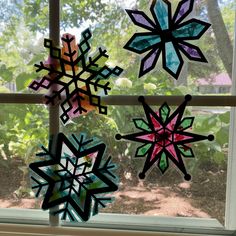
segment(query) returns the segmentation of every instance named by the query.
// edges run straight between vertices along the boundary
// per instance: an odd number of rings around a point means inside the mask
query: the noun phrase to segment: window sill
[[[154,236],[211,236],[209,235],[216,236],[235,235],[234,232],[223,231],[219,232],[211,233],[210,232],[206,233],[188,233],[180,232],[182,233],[170,232],[157,232],[149,231],[127,230],[105,229],[86,228],[56,227],[44,226],[40,226],[32,225],[34,226],[19,224],[20,225],[14,224],[0,224],[0,236],[23,236],[27,235],[38,236],[51,236],[53,235],[62,236],[116,236]]]
[[[225,229],[217,220],[213,219],[184,218],[182,217],[175,218],[163,217],[134,216],[114,214],[100,214],[94,217],[88,223],[78,223],[62,222],[61,226],[55,227],[48,226],[48,212],[44,212],[40,210],[30,210],[8,209],[0,209],[0,235],[27,235],[25,234],[34,235],[58,235],[69,236],[77,235],[84,236],[82,235],[91,236],[107,236],[111,235],[113,236],[124,235],[131,236],[135,235],[139,236],[150,235],[175,236],[179,235],[183,236],[204,235],[234,235],[234,231],[225,230]]]

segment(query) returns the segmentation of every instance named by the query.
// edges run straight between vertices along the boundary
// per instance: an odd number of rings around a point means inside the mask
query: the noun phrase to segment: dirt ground
[[[182,181],[182,178],[176,178],[175,174],[171,173],[160,180],[161,179],[156,179],[157,183],[148,181],[143,182],[139,181],[134,183],[130,180],[120,185],[119,191],[115,192],[115,201],[102,211],[107,212],[130,214],[139,214],[157,216],[186,217],[215,218],[219,220],[222,224],[224,223],[226,170],[220,170],[216,169],[214,172],[210,171],[202,170],[193,181],[188,182]],[[22,182],[22,171],[17,168],[18,164],[13,162],[9,167],[0,164],[0,182],[1,186],[0,191],[0,208],[39,208],[40,206],[39,201],[36,201],[26,193],[19,194],[18,190]]]

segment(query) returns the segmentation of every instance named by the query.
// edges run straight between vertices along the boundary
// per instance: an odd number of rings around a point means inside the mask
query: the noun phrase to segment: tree
[[[218,0],[208,0],[206,1],[209,18],[210,19],[212,23],[212,27],[215,35],[217,45],[220,57],[229,76],[232,77],[232,68],[233,60],[232,62],[233,54],[233,47],[228,33],[225,25],[223,19],[218,2]]]

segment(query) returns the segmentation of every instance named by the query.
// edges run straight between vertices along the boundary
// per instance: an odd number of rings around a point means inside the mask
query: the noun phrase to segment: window
[[[40,6],[29,1],[25,8],[31,13],[19,25],[15,21],[6,28],[5,22],[0,22],[1,29],[0,34],[0,88],[2,92],[0,96],[1,109],[0,116],[0,134],[1,141],[5,140],[0,146],[0,173],[9,177],[20,174],[22,178],[11,179],[19,182],[19,187],[13,195],[7,197],[7,191],[10,187],[0,182],[4,190],[1,196],[5,195],[6,205],[0,209],[0,222],[5,223],[0,226],[0,232],[12,232],[38,234],[77,235],[79,232],[94,235],[94,231],[100,229],[102,233],[115,234],[117,229],[127,233],[137,230],[140,234],[147,234],[153,232],[174,232],[187,235],[194,234],[219,234],[229,235],[235,233],[236,227],[236,177],[234,173],[234,167],[236,163],[235,137],[236,129],[235,119],[236,115],[236,87],[235,83],[236,69],[235,52],[233,65],[229,66],[231,59],[224,61],[215,36],[215,24],[198,44],[206,54],[210,64],[186,63],[179,80],[174,82],[162,70],[154,72],[148,77],[136,79],[139,67],[138,55],[120,49],[136,30],[140,30],[129,21],[128,17],[123,17],[122,1],[102,1],[111,18],[105,18],[106,14],[99,15],[102,11],[97,4],[91,6],[90,11],[94,12],[81,28],[91,24],[94,30],[94,46],[107,42],[107,51],[118,65],[126,69],[125,76],[114,81],[112,94],[102,99],[109,107],[109,116],[97,116],[92,113],[75,119],[76,125],[59,126],[59,106],[44,107],[43,94],[35,94],[25,90],[21,91],[29,81],[39,76],[31,71],[32,64],[41,60],[46,55],[41,38],[49,36],[58,46],[60,33],[59,8],[60,1],[50,0],[41,2],[41,10],[29,8]],[[42,143],[46,143],[48,139],[48,134],[56,134],[60,130],[67,134],[73,132],[78,132],[82,130],[83,123],[83,131],[96,136],[102,136],[110,148],[108,152],[113,156],[120,166],[118,172],[121,179],[120,191],[116,193],[116,201],[98,215],[85,224],[79,223],[60,222],[61,227],[55,228],[45,227],[49,224],[54,226],[59,224],[59,218],[39,210],[40,202],[34,201],[27,190],[29,186],[26,169],[28,163],[32,161],[33,155],[37,150],[33,148],[29,151],[28,146],[36,147]],[[152,171],[145,182],[137,180],[136,174],[138,169],[142,167],[142,160],[136,160],[132,158],[137,147],[135,143],[114,142],[110,137],[115,135],[117,131],[122,132],[132,131],[132,118],[144,114],[136,99],[140,94],[145,95],[152,106],[157,106],[165,102],[174,107],[182,102],[183,95],[191,93],[193,98],[186,113],[196,115],[194,131],[206,134],[213,132],[217,140],[213,143],[200,143],[193,146],[196,160],[186,161],[186,165],[193,173],[194,177],[191,183],[181,181],[182,177],[175,169],[168,171],[164,176],[160,176],[157,169]],[[220,2],[220,11],[224,18],[224,24],[231,40],[235,37],[235,10],[233,1],[227,0]],[[205,19],[209,17],[213,24],[215,15],[211,15],[216,6],[211,1],[206,5],[201,1],[197,2],[194,12],[196,16]],[[68,21],[74,22],[72,5],[67,1],[62,1],[62,14],[61,28],[65,31],[75,25],[69,25]],[[25,22],[28,26],[27,35],[23,37],[20,30],[16,31],[16,37],[8,43],[9,35],[14,24],[25,29]],[[45,26],[44,15],[48,14],[49,8],[49,32],[37,33],[34,27],[38,26],[37,30]],[[130,7],[134,7],[135,2],[139,10],[144,10],[148,1],[132,1]],[[17,63],[30,64],[27,68],[21,71]],[[13,157],[11,166],[4,167],[10,156]],[[22,45],[20,53],[13,55],[18,45]],[[20,18],[22,13],[14,8],[14,14]],[[114,20],[107,26],[109,20],[122,18],[119,24]],[[97,127],[91,130],[91,124],[96,119]],[[231,84],[226,83],[225,75],[229,75]],[[100,23],[95,24],[96,20],[93,15],[100,17]],[[18,155],[25,156],[24,166]],[[13,207],[32,208],[30,209],[5,209]],[[29,62],[29,48],[34,55]],[[5,21],[12,13],[8,8],[9,14],[4,16]],[[20,172],[14,172],[16,167],[21,167]],[[131,60],[129,64],[122,58],[127,58]],[[23,4],[20,0],[14,4]],[[208,88],[217,88],[216,92]],[[81,18],[86,13],[81,11]],[[27,132],[24,127],[31,127]],[[21,223],[29,225],[22,227]],[[17,76],[12,73],[15,69]],[[116,42],[116,51],[113,47]],[[110,34],[105,34],[106,29]],[[222,83],[216,87],[216,83]],[[131,68],[130,64],[136,65]],[[11,77],[15,77],[12,82]],[[111,40],[110,35],[114,36]]]

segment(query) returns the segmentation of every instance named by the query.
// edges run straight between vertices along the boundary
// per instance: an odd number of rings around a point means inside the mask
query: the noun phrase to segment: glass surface
[[[41,74],[36,73],[35,63],[46,60],[48,56],[48,52],[44,47],[44,37],[48,38],[48,1],[44,1],[34,2],[26,0],[26,1],[21,0],[9,1],[0,0],[0,75],[0,93],[7,92],[18,92],[31,93],[34,91],[28,89],[28,86],[33,79],[40,78]]]
[[[107,144],[107,153],[104,157],[112,156],[113,160],[118,166],[116,172],[120,179],[119,191],[114,194],[116,200],[106,208],[101,210],[101,212],[117,213],[122,214],[132,214],[155,216],[186,217],[209,218],[217,218],[223,225],[224,219],[226,184],[228,146],[229,116],[229,109],[216,107],[187,107],[184,117],[195,115],[193,129],[187,130],[190,132],[205,135],[214,134],[215,140],[211,142],[206,140],[190,144],[196,158],[183,158],[187,170],[192,176],[192,180],[188,182],[184,180],[183,175],[169,159],[170,167],[163,176],[155,164],[149,171],[145,180],[139,180],[138,175],[143,168],[145,157],[135,158],[136,149],[143,144],[127,140],[116,141],[115,137],[116,133],[127,134],[141,131],[135,128],[132,118],[142,118],[146,120],[142,107],[138,106],[117,106],[113,107],[109,107],[109,116],[96,115],[95,112],[91,112],[74,120],[75,123],[68,124],[66,127],[62,127],[62,131],[68,135],[73,133],[78,135],[81,131],[87,133],[89,138],[97,137]],[[151,106],[155,110],[160,108]]]
[[[82,31],[89,27],[91,28],[94,36],[91,42],[91,54],[98,46],[104,46],[107,50],[109,56],[108,65],[117,65],[123,68],[124,72],[120,78],[111,79],[111,85],[112,89],[108,94],[161,95],[175,95],[188,93],[195,94],[231,94],[232,49],[234,30],[234,0],[216,1],[209,1],[208,6],[205,1],[201,0],[195,2],[195,6],[192,12],[184,21],[194,18],[196,18],[213,24],[199,40],[190,40],[186,42],[199,46],[209,63],[202,63],[190,61],[183,54],[181,54],[185,62],[182,71],[178,80],[173,79],[167,72],[162,69],[162,63],[161,55],[154,70],[140,78],[138,77],[140,66],[140,60],[146,56],[149,51],[140,55],[124,49],[124,46],[134,33],[147,32],[149,31],[134,24],[124,9],[138,9],[145,12],[148,17],[153,21],[150,11],[150,1],[137,0],[127,1],[122,0],[116,1],[99,1],[94,5],[85,4],[64,0],[62,2],[61,35],[65,32],[75,34],[78,43]],[[35,92],[26,88],[33,79],[39,78],[45,75],[45,71],[36,74],[34,64],[42,61],[46,61],[48,56],[48,49],[44,48],[43,43],[43,39],[48,37],[48,1],[33,2],[27,0],[24,6],[23,1],[19,0],[14,2],[0,0],[2,8],[0,26],[0,92]],[[172,13],[174,13],[179,0],[172,0]],[[223,36],[224,39],[229,38],[229,43],[225,40],[216,40],[216,35]],[[183,50],[187,50],[186,45],[182,45]],[[222,15],[223,23],[218,20]],[[214,9],[221,9],[218,12]],[[167,25],[163,23],[165,29]],[[151,57],[149,61],[154,61]],[[154,50],[155,54],[158,52]]]
[[[118,142],[113,138],[117,132],[123,133],[136,131],[132,122],[133,115],[142,117],[143,111],[141,107],[109,107],[109,116],[96,115],[92,112],[85,116],[81,116],[62,129],[65,134],[83,132],[100,137],[108,146],[108,151],[119,165],[117,172],[121,180],[120,191],[116,193],[116,201],[105,210],[107,212],[131,214],[218,218],[220,222],[224,220],[226,170],[228,143],[229,111],[225,108],[188,108],[188,113],[197,115],[193,131],[207,133],[213,133],[216,137],[216,141],[209,143],[207,141],[192,145],[196,158],[185,162],[193,177],[192,182],[185,182],[180,172],[172,165],[163,177],[155,166],[143,182],[136,177],[143,165],[144,158],[137,159],[132,158],[138,145],[133,142],[122,141]],[[231,81],[232,50],[230,44],[226,44],[229,52],[223,47],[227,40],[220,42],[216,40],[216,34],[228,36],[232,45],[233,39],[234,19],[234,0],[220,1],[217,19],[222,15],[224,21],[223,25],[216,24],[210,13],[215,9],[217,1],[196,1],[195,9],[189,18],[196,17],[205,21],[210,21],[215,27],[210,28],[200,40],[193,43],[200,47],[209,62],[208,64],[191,62],[184,57],[185,64],[178,80],[173,79],[162,68],[161,56],[157,63],[156,69],[139,79],[140,59],[147,54],[139,55],[122,48],[135,32],[142,32],[142,28],[134,25],[125,12],[123,8],[136,8],[145,12],[152,19],[147,1],[101,1],[92,6],[75,1],[63,0],[62,5],[62,15],[61,30],[80,36],[80,32],[90,26],[93,30],[93,36],[91,54],[97,46],[105,46],[110,56],[108,64],[112,66],[117,65],[125,70],[122,76],[111,81],[111,88],[110,95],[124,94],[137,95],[177,95],[189,93],[193,95],[200,95],[219,94],[230,95]],[[0,16],[0,92],[33,92],[26,88],[33,79],[42,77],[45,73],[35,73],[34,64],[47,59],[48,51],[43,46],[43,38],[48,36],[47,24],[48,20],[48,1],[24,1],[18,0],[13,3],[0,0],[2,10]],[[35,203],[22,205],[21,199],[32,199],[29,190],[29,182],[26,176],[26,167],[32,158],[31,154],[36,152],[35,148],[42,143],[42,139],[38,140],[38,134],[44,133],[45,146],[47,142],[47,138],[45,133],[47,129],[47,121],[37,124],[42,118],[47,120],[43,110],[37,106],[3,105],[1,112],[1,139],[0,150],[2,175],[14,182],[8,183],[1,178],[3,188],[1,192],[3,207],[35,207],[40,205]],[[34,139],[27,135],[27,129],[33,129],[36,133],[34,125],[39,126]],[[173,1],[173,12],[179,1]],[[34,117],[31,123],[28,113]],[[31,141],[23,142],[25,137]],[[221,30],[225,27],[227,34]]]
[[[159,95],[179,95],[189,93],[193,95],[212,95],[219,94],[230,95],[232,83],[231,78],[233,54],[233,45],[235,13],[234,0],[216,1],[209,1],[207,6],[207,1],[195,1],[195,6],[193,11],[183,22],[192,18],[196,18],[209,23],[213,24],[199,40],[189,40],[188,42],[199,47],[209,63],[195,62],[190,60],[181,53],[182,57],[185,62],[178,81],[171,77],[163,68],[162,54],[159,59],[154,69],[142,77],[138,78],[141,63],[141,59],[145,57],[150,51],[140,54],[122,49],[134,33],[149,32],[149,31],[134,24],[127,14],[125,15],[124,8],[133,9],[137,9],[145,12],[148,17],[153,20],[152,16],[149,9],[151,1],[130,1],[130,6],[122,4],[111,3],[111,8],[121,10],[116,13],[106,12],[106,16],[104,21],[99,23],[95,29],[94,34],[93,47],[104,45],[107,49],[112,64],[121,66],[125,70],[120,79],[114,79],[113,88],[108,94]],[[111,15],[119,17],[120,24],[116,24],[117,27],[112,27],[113,22],[107,21]],[[229,43],[225,40],[216,40],[216,36],[229,37]],[[179,1],[171,1],[173,7],[172,14]],[[219,17],[223,16],[223,22],[221,25]],[[172,54],[172,61],[175,55],[176,54]],[[153,61],[150,56],[149,61]],[[174,72],[177,68],[172,68]]]
[[[36,155],[40,150],[41,145],[47,145],[48,133],[48,112],[45,106],[35,105],[10,105],[1,104],[0,119],[0,183],[1,187],[0,192],[0,208],[40,208],[40,200],[36,200],[31,189],[31,184],[29,174],[29,164],[37,160]]]

